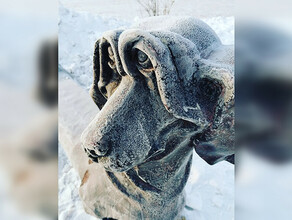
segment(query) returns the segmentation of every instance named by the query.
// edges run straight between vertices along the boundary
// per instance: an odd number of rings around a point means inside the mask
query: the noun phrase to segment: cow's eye
[[[139,63],[145,63],[143,62],[147,61],[148,57],[144,52],[140,51],[138,51],[137,54],[137,58]]]
[[[146,69],[152,69],[152,64],[148,56],[143,52],[139,50],[137,50],[136,53],[136,57],[137,63],[141,68]]]

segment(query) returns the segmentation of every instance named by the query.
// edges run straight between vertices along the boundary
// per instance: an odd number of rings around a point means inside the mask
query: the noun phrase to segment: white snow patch
[[[73,168],[68,159],[62,147],[60,145],[58,150],[59,158],[59,172],[58,174],[59,178],[58,182],[59,192],[59,200],[58,204],[59,208],[59,220],[96,220],[96,218],[85,213],[82,203],[79,197],[78,191],[80,184],[80,179],[77,172]]]

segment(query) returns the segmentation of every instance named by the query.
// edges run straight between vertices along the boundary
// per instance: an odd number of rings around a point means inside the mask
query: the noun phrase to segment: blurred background
[[[57,219],[58,212],[57,201],[58,195],[57,174],[58,170],[57,149],[57,104],[58,100],[57,67],[58,60],[57,27],[58,5],[57,1],[45,0],[21,0],[4,1],[0,0],[0,25],[1,29],[0,42],[0,168],[0,219]]]
[[[234,4],[235,4],[234,0],[111,0],[107,1],[99,0],[87,0],[83,1],[77,0],[61,0],[62,5],[67,8],[71,8],[77,11],[90,12],[88,13],[97,14],[103,17],[117,17],[128,20],[131,20],[136,17],[143,17],[165,15],[184,16],[207,17],[225,16],[226,17],[230,16],[234,16],[235,10]]]
[[[292,73],[292,30],[291,21],[283,18],[273,18],[268,15],[266,17],[256,18],[238,18],[235,27],[236,39],[235,49],[236,61],[235,65],[236,107],[236,171],[236,211],[236,219],[269,219],[292,219],[292,213],[291,207],[292,201],[292,189]]]
[[[252,220],[292,219],[292,214],[291,206],[292,202],[292,119],[292,38],[291,13],[292,5],[291,1],[282,0],[278,1],[240,1],[236,1],[235,50],[235,73],[236,103],[235,107],[236,119],[236,144],[235,219],[243,220],[247,219]]]
[[[292,219],[292,147],[292,50],[291,1],[285,0],[272,1],[228,0],[171,0],[167,1],[141,0],[113,0],[109,1],[93,0],[63,0],[59,3],[55,0],[0,0],[0,150],[0,219],[58,219],[58,153],[57,130],[57,104],[58,96],[57,71],[61,69],[63,79],[70,76],[86,91],[91,83],[92,53],[94,43],[101,33],[111,28],[127,27],[145,17],[168,14],[193,16],[201,18],[211,26],[226,45],[235,43],[236,127],[236,141],[235,215],[220,214],[212,218],[248,220]],[[232,168],[225,164],[213,168],[196,161],[187,191],[193,195],[192,206],[195,210],[197,219],[212,219],[205,210],[214,207],[232,212],[233,188]],[[74,175],[63,151],[59,149],[59,191],[71,194],[63,189],[72,182],[78,186],[78,179],[70,178],[63,173]],[[76,192],[61,201],[62,219],[76,219],[73,214],[77,204],[70,205],[69,201]],[[58,64],[58,26],[59,30],[59,67]],[[229,209],[222,208],[228,203]],[[234,15],[236,20],[234,29]]]

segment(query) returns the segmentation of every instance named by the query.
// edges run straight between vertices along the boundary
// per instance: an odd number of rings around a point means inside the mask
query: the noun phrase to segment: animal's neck
[[[147,162],[139,166],[136,170],[137,174],[146,182],[152,186],[153,186],[159,190],[163,196],[170,197],[174,196],[182,192],[186,182],[189,175],[190,168],[192,155],[192,148],[186,144],[178,146],[171,152],[166,156],[161,159]]]
[[[108,173],[108,175],[114,185],[128,197],[138,202],[141,206],[142,212],[150,218],[155,218],[159,216],[159,218],[164,215],[168,219],[172,219],[176,216],[168,216],[168,213],[172,213],[172,215],[180,212],[184,205],[184,197],[182,193],[184,187],[187,181],[189,174],[192,158],[192,147],[185,144],[179,146],[166,156],[159,160],[150,161],[139,166],[122,173]],[[161,215],[162,209],[167,206],[165,214]],[[174,212],[169,212],[170,207]]]
[[[106,172],[100,164],[91,164],[83,177],[80,189],[80,195],[84,203],[86,211],[91,214],[100,217],[108,217],[117,218],[122,220],[127,219],[160,219],[162,220],[177,219],[185,203],[182,191],[187,180],[190,168],[193,148],[188,146],[186,142],[176,147],[161,159],[147,162],[137,167],[126,172],[116,173]]]

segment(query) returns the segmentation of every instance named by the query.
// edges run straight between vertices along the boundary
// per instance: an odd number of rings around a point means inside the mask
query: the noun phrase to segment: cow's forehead
[[[216,33],[205,23],[201,20],[190,17],[177,17],[161,16],[156,17],[152,17],[142,20],[134,25],[132,28],[139,29],[146,31],[172,32],[180,35],[196,44],[198,43],[203,45],[220,44],[222,43]]]

